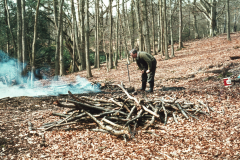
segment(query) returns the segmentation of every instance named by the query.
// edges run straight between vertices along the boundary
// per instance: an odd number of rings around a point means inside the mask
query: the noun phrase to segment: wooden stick
[[[189,119],[189,118],[182,108],[181,107],[179,103],[177,103],[177,105],[179,109],[185,117],[185,118]]]
[[[136,106],[132,107],[132,108],[126,119],[129,119],[136,108]]]
[[[176,124],[177,122],[178,124],[177,116],[176,118],[175,112],[171,113],[173,114],[173,118]]]
[[[162,107],[164,112],[165,117],[164,121],[164,125],[168,124],[167,123],[167,113],[165,108],[164,103],[162,103]]]
[[[127,129],[127,128],[120,125],[116,124],[109,120],[105,119],[105,117],[101,120],[111,125],[120,129],[128,130]]]
[[[125,130],[118,131],[113,129],[113,128],[109,126],[105,126],[93,116],[91,114],[84,110],[84,112],[94,120],[100,127],[101,128],[106,130],[110,132],[115,135],[119,136],[120,135],[126,134],[129,133]]]
[[[140,118],[142,113],[143,113],[143,110],[141,109],[136,117],[128,121],[124,126],[126,126],[130,123]]]
[[[154,112],[142,105],[142,108],[147,112],[158,118],[159,118],[159,115],[158,115]]]
[[[155,116],[152,116],[152,120],[144,127],[143,126],[143,130],[145,130],[154,123],[155,119]],[[156,114],[157,114],[158,108],[156,108],[154,112]]]

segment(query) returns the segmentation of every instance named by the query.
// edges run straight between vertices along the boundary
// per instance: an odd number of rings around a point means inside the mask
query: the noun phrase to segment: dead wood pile
[[[128,135],[134,136],[136,132],[136,128],[139,127],[143,130],[146,130],[149,126],[154,125],[155,121],[159,119],[159,118],[163,118],[165,126],[166,125],[168,117],[172,116],[175,122],[178,123],[177,114],[182,114],[187,120],[190,117],[194,118],[198,120],[197,114],[203,114],[208,116],[210,115],[203,110],[208,110],[208,112],[213,109],[209,107],[201,101],[194,102],[187,102],[182,100],[175,97],[163,96],[165,97],[158,97],[151,100],[147,99],[138,99],[129,94],[122,85],[116,85],[119,87],[126,93],[122,96],[117,96],[109,98],[104,97],[100,99],[92,98],[85,96],[75,96],[69,91],[69,98],[63,101],[58,100],[54,102],[57,106],[62,107],[71,108],[66,114],[57,113],[53,113],[53,115],[64,117],[62,120],[47,123],[40,127],[41,130],[46,131],[50,130],[55,127],[60,127],[66,125],[74,124],[83,122],[86,123],[95,122],[99,127],[91,130],[95,131],[107,133],[118,136],[123,135],[124,137],[128,137]]]

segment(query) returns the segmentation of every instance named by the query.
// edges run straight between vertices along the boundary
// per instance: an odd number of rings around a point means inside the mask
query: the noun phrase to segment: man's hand
[[[143,75],[145,72],[147,73],[150,73],[150,70],[145,71],[145,70],[144,70],[141,71]]]

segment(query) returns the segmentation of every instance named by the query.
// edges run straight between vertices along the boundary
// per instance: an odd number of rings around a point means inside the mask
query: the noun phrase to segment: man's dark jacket
[[[145,82],[147,81],[149,83],[154,82],[154,78],[156,69],[156,59],[150,54],[146,52],[142,51],[141,51],[137,53],[137,56],[136,61],[138,66],[140,70],[144,70],[145,71],[143,75],[142,76],[142,81]],[[150,74],[149,72],[147,76],[146,72],[147,70],[150,70]]]

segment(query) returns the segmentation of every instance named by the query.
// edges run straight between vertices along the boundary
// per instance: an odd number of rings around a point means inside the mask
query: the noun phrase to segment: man
[[[136,61],[138,66],[141,71],[142,75],[142,88],[139,90],[145,91],[146,87],[146,83],[147,81],[150,85],[150,89],[146,91],[149,92],[153,92],[154,82],[154,78],[156,69],[156,65],[157,63],[155,57],[150,54],[146,52],[142,51],[137,52],[137,50],[136,49],[132,49],[130,52],[130,54],[132,58],[136,58]]]

